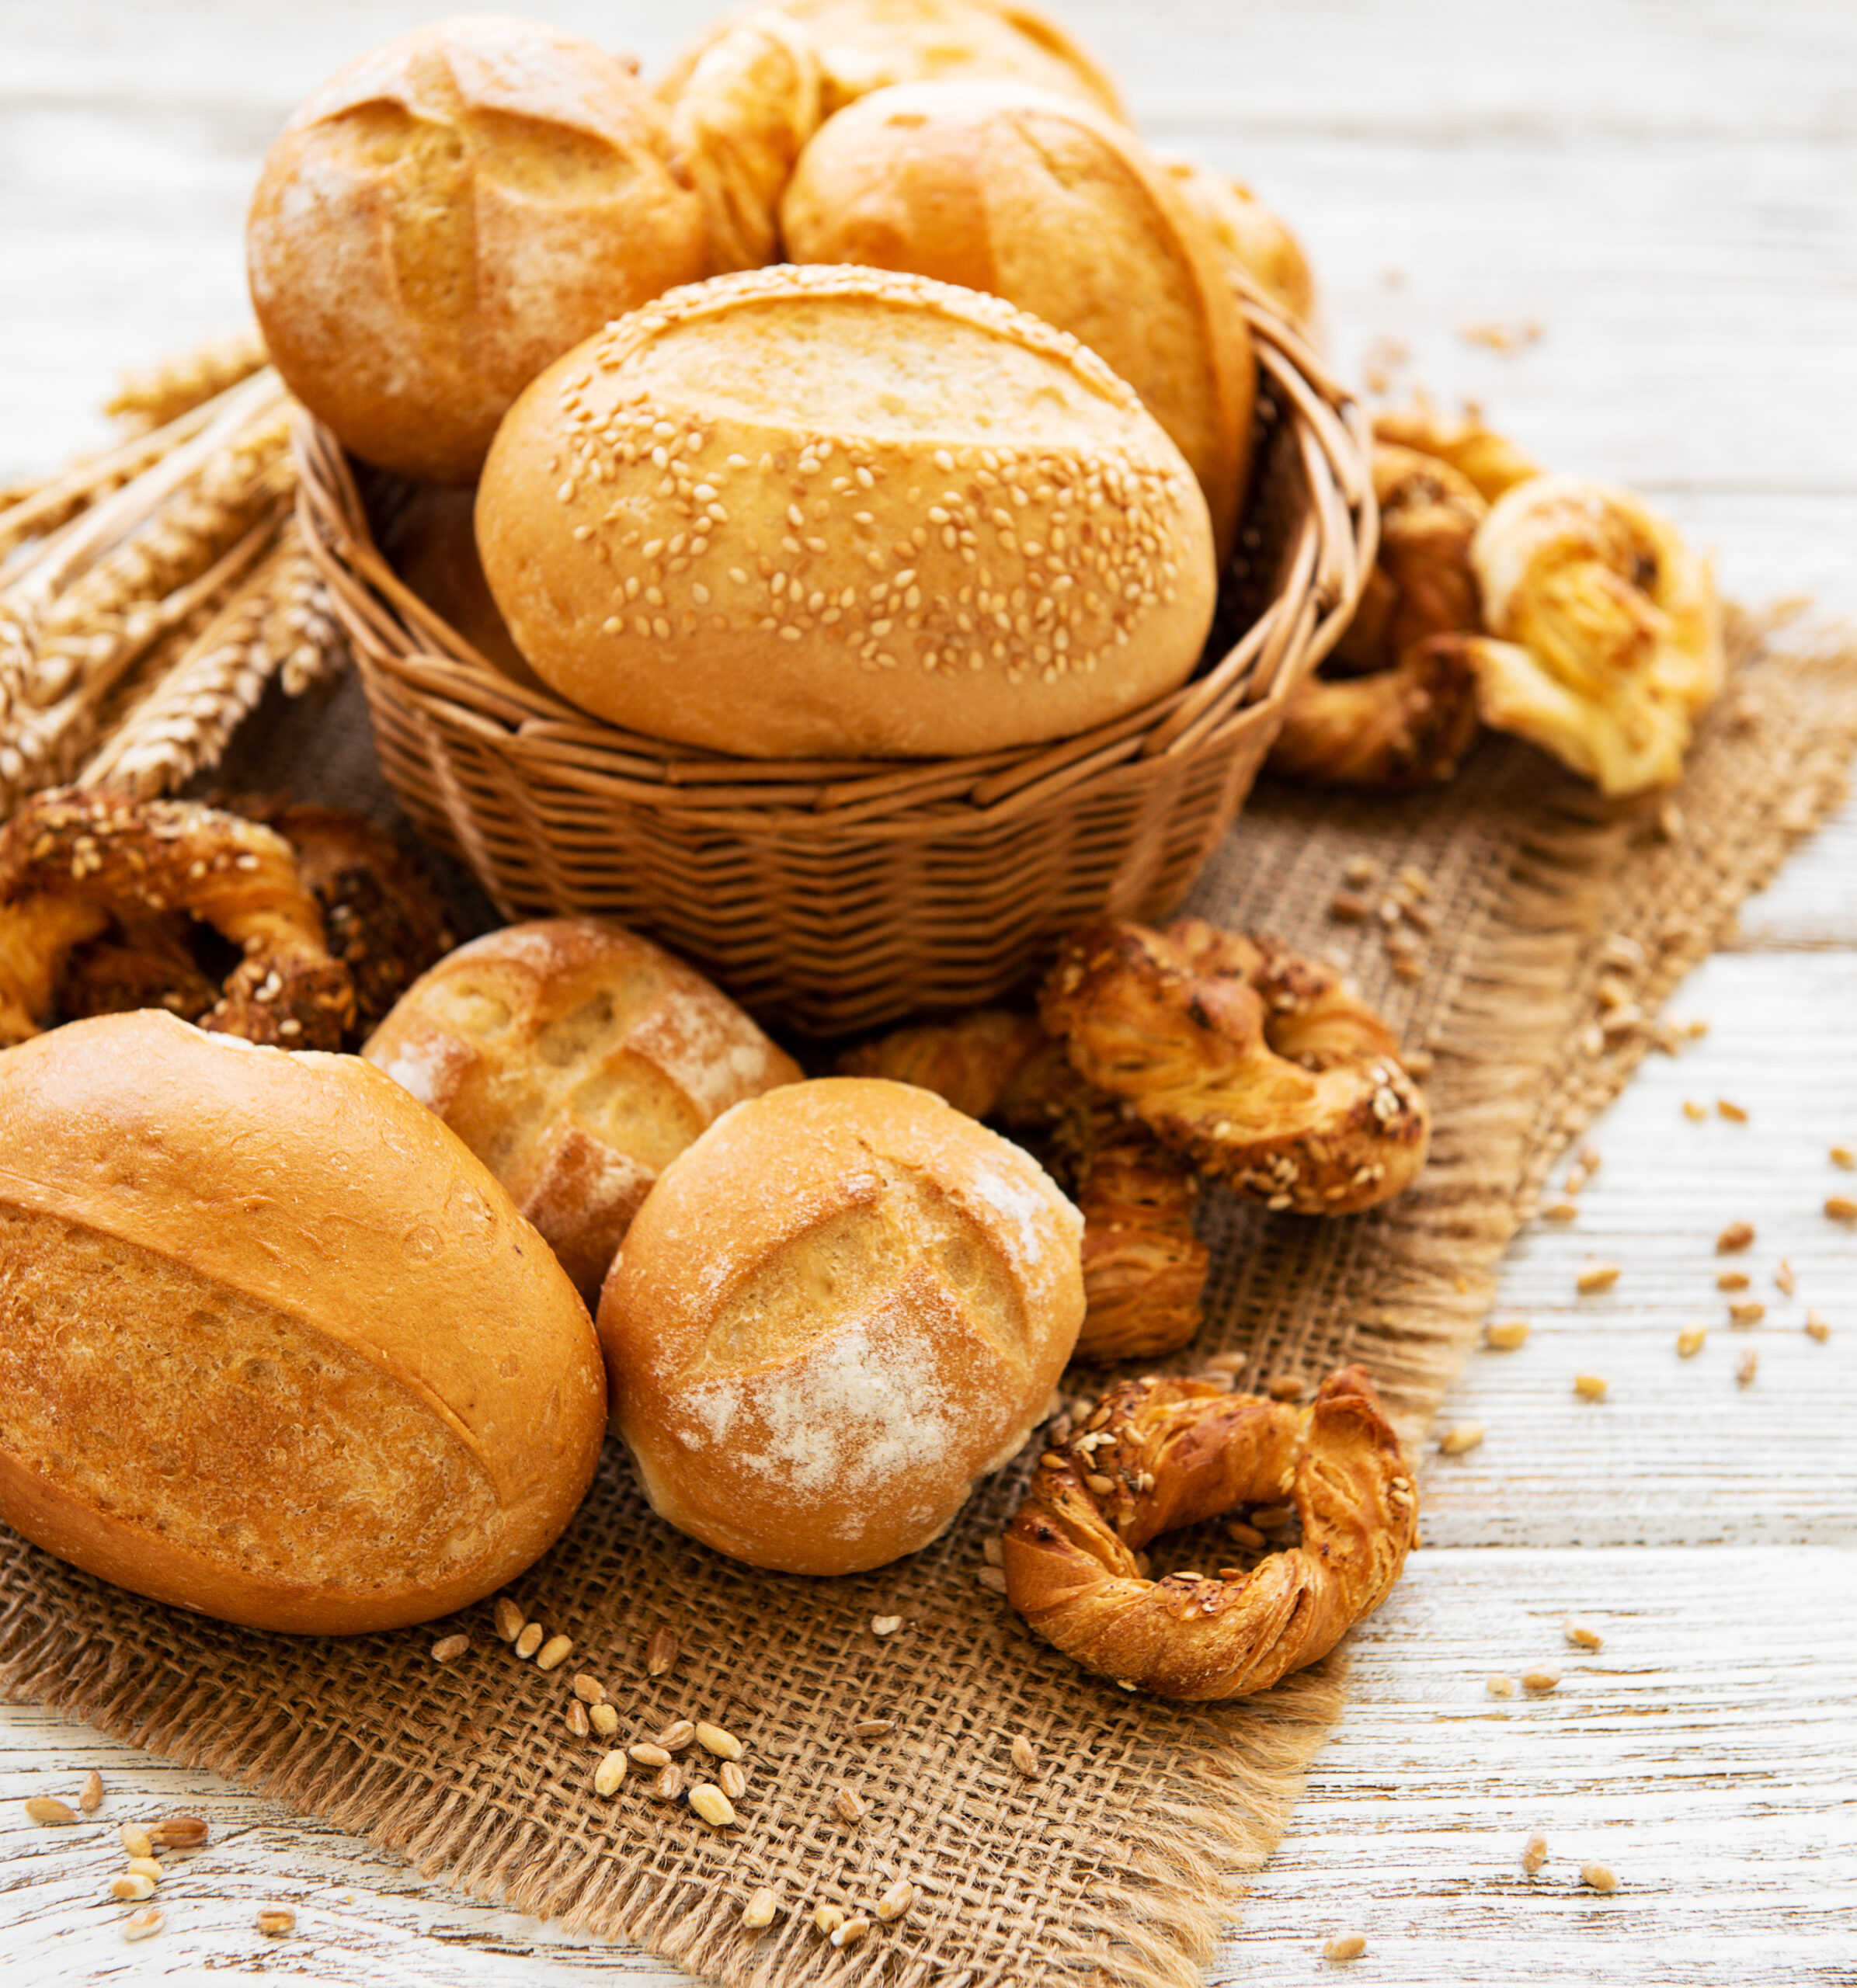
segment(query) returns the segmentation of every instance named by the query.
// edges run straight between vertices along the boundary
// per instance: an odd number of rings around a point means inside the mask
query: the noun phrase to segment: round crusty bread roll
[[[1254,286],[1306,332],[1314,323],[1316,301],[1313,274],[1300,244],[1284,220],[1265,204],[1242,182],[1220,176],[1192,161],[1169,158],[1160,162],[1170,182],[1208,227],[1222,263],[1240,283]]]
[[[801,1077],[799,1067],[705,978],[649,941],[605,920],[584,917],[535,922],[496,930],[450,953],[409,989],[363,1049],[364,1056],[440,1116],[492,1172],[545,1238],[590,1305],[638,1205],[662,1169],[731,1105]]]
[[[509,402],[545,364],[608,320],[707,270],[702,203],[673,175],[665,113],[624,62],[590,43],[527,20],[490,14],[461,16],[424,26],[373,50],[332,76],[290,119],[265,160],[246,231],[250,291],[269,350],[290,388],[356,454],[391,470],[443,482],[470,480]]]
[[[1080,1215],[1030,1156],[918,1087],[876,1079],[826,1079],[791,1086],[735,1107],[668,1168],[638,1215],[604,1290],[599,1317],[617,1428],[630,1447],[653,1508],[675,1526],[744,1562],[795,1573],[834,1576],[880,1566],[927,1545],[951,1523],[977,1478],[1003,1465],[1030,1435],[1074,1344],[1083,1314]]]
[[[779,227],[788,256],[796,263],[854,263],[908,272],[998,295],[1080,339],[1132,387],[1194,469],[1206,498],[1222,561],[1235,540],[1244,487],[1257,370],[1249,333],[1208,229],[1128,127],[1091,106],[1015,80],[964,79],[904,84],[868,95],[826,122],[801,152],[780,203]]]
[[[676,60],[657,86],[657,95],[669,104],[682,96],[708,51],[752,23],[776,14],[797,29],[814,50],[821,73],[822,113],[828,116],[864,94],[900,82],[953,76],[1010,77],[1090,101],[1115,116],[1125,114],[1116,85],[1107,71],[1055,20],[1010,0],[773,0],[715,23]]]
[[[908,80],[959,75],[1010,77],[1087,101],[1115,117],[1122,114],[1112,83],[1058,28],[1030,11],[979,0],[784,0],[784,5],[763,5],[718,25],[676,65],[659,90],[669,109],[673,145],[705,206],[712,273],[754,267],[779,260],[777,213],[781,193],[801,150],[823,120],[868,92]]]
[[[146,1010],[68,1024],[0,1055],[0,1517],[35,1543],[90,1572],[155,1599],[260,1629],[343,1634],[424,1621],[478,1600],[534,1561],[563,1530],[590,1483],[602,1439],[605,1392],[592,1324],[565,1274],[487,1171],[435,1117],[359,1058],[259,1048]]]
[[[1074,339],[998,299],[916,277],[854,268],[781,266],[722,277],[669,294],[565,356],[526,390],[499,432],[478,489],[478,533],[486,577],[516,644],[537,673],[578,705],[635,732],[750,757],[929,756],[984,752],[1066,735],[1120,715],[1178,686],[1192,671],[1211,621],[1216,579],[1205,502],[1179,452],[1128,387]]]

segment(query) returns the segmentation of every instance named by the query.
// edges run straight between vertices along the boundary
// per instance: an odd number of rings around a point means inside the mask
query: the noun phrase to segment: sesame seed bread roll
[[[266,156],[246,231],[251,294],[268,348],[287,385],[357,456],[411,476],[454,483],[474,477],[502,415],[522,388],[549,362],[611,318],[708,269],[703,203],[673,172],[665,113],[624,61],[589,42],[520,18],[483,13],[441,20],[384,44],[337,72],[294,113]]]
[[[1222,558],[1234,542],[1246,478],[1257,367],[1250,336],[1209,230],[1128,127],[1093,106],[1020,82],[968,79],[904,84],[867,96],[826,122],[802,151],[781,199],[778,223],[788,258],[798,263],[854,263],[913,273],[998,295],[1079,339],[1132,386],[1193,467],[1207,499]]]
[[[436,1113],[489,1168],[539,1230],[591,1305],[632,1217],[662,1169],[731,1105],[802,1076],[800,1068],[707,978],[650,942],[605,919],[574,918],[527,923],[491,933],[450,953],[409,989],[363,1049],[364,1056]]]
[[[525,391],[497,435],[479,488],[476,525],[485,575],[515,641],[537,674],[582,707],[635,732],[747,757],[930,756],[981,752],[1065,736],[1118,716],[1176,687],[1192,672],[1209,627],[1216,586],[1210,520],[1192,471],[1131,389],[1074,339],[998,299],[920,278],[854,268],[782,266],[714,279],[662,297],[565,356]]]
[[[674,1525],[737,1559],[788,1572],[833,1576],[878,1566],[930,1543],[951,1523],[978,1478],[1002,1466],[1029,1437],[1073,1349],[1083,1314],[1080,1216],[1031,1156],[919,1087],[881,1079],[829,1078],[775,1090],[725,1115],[666,1170],[638,1214],[604,1290],[599,1317],[617,1428],[630,1447],[653,1509]]]
[[[405,1092],[357,1058],[261,1048],[146,1010],[68,1024],[0,1055],[0,1517],[34,1543],[92,1573],[156,1600],[263,1630],[344,1634],[417,1623],[468,1605],[530,1565],[562,1532],[589,1485],[603,1434],[605,1390],[592,1322],[558,1263],[464,1145]]]

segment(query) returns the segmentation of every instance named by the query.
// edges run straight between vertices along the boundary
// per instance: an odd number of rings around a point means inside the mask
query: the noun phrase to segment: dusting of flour
[[[686,1393],[683,1404],[714,1441],[732,1443],[738,1463],[798,1497],[843,1499],[852,1506],[885,1498],[906,1472],[934,1465],[956,1438],[965,1417],[939,1373],[933,1349],[899,1302],[846,1322],[829,1342],[817,1342],[786,1366],[702,1384]],[[838,1529],[853,1530],[854,1517]]]

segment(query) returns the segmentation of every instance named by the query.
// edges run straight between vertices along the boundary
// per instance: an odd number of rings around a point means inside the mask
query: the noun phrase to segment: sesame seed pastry
[[[539,675],[581,707],[631,730],[711,750],[761,757],[973,754],[1068,735],[1133,710],[1183,683],[1198,659],[1211,621],[1216,582],[1209,517],[1191,470],[1130,388],[1076,341],[997,298],[909,276],[832,266],[784,266],[718,278],[674,292],[616,323],[550,368],[524,392],[496,436],[479,489],[476,523],[485,575],[516,645]]]
[[[354,985],[346,965],[329,954],[321,908],[301,878],[291,846],[270,827],[190,801],[137,799],[120,793],[58,788],[34,797],[0,831],[0,1044],[33,1036],[50,1018],[61,971],[71,949],[102,933],[120,916],[134,926],[179,909],[213,925],[243,954],[217,1000],[200,1019],[203,1028],[292,1048],[339,1049],[355,1009]]]
[[[1104,919],[1078,929],[1062,945],[1041,994],[1041,1017],[1089,1082],[1131,1105],[1142,1122],[1205,1175],[1278,1211],[1341,1215],[1379,1204],[1411,1185],[1424,1160],[1430,1121],[1422,1093],[1400,1062],[1392,1031],[1328,968],[1271,940],[1222,932],[1195,919],[1157,933],[1128,923]]]
[[[1151,1377],[1122,1384],[1104,1398],[1084,1426],[1044,1453],[1029,1493],[1002,1541],[1007,1597],[1034,1630],[1094,1672],[1163,1696],[1201,1701],[1255,1693],[1322,1656],[1386,1597],[1417,1538],[1417,1501],[1411,1470],[1365,1370],[1355,1364],[1329,1375],[1308,1408],[1226,1392],[1209,1382]],[[1135,1555],[1156,1537],[1243,1505],[1257,1506],[1278,1534],[1275,1550],[1210,1576],[1184,1570],[1153,1581],[1142,1576]],[[1299,1541],[1287,1536],[1291,1520],[1300,1523]]]

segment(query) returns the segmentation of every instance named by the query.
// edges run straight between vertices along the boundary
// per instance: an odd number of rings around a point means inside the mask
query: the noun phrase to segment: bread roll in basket
[[[873,1026],[916,1010],[972,1006],[993,999],[1033,971],[1058,934],[1098,913],[1155,921],[1177,904],[1236,813],[1279,724],[1288,693],[1345,627],[1374,557],[1376,530],[1361,411],[1285,320],[1261,298],[1243,298],[1259,357],[1258,416],[1249,499],[1205,656],[1184,685],[1134,710],[1057,742],[955,757],[886,761],[735,758],[624,731],[495,667],[397,576],[378,547],[416,488],[349,461],[327,430],[299,416],[300,517],[359,662],[383,771],[420,831],[466,862],[506,918],[601,912],[649,933],[711,975],[759,1017],[822,1035]]]

